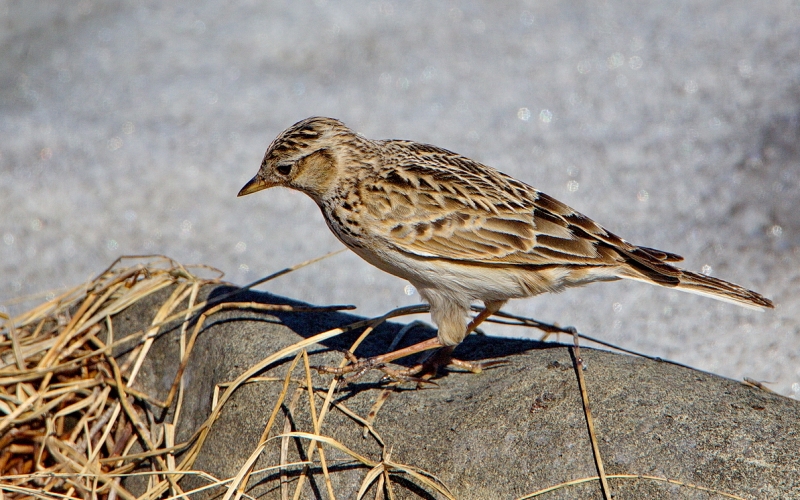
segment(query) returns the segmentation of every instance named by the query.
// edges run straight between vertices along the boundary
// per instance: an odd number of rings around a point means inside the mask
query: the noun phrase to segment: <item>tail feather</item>
[[[773,302],[765,297],[753,291],[744,288],[738,285],[719,279],[683,270],[680,277],[680,282],[677,286],[678,289],[693,293],[708,296],[717,299],[753,309],[762,310],[766,308],[774,308]]]
[[[650,254],[659,260],[667,262],[676,262],[684,260],[682,256],[661,250],[653,249],[655,248],[645,247],[639,246],[638,249]]]
[[[698,294],[751,309],[762,310],[766,308],[774,308],[773,302],[760,294],[737,285],[720,279],[687,271],[665,264],[661,261],[661,269],[656,270],[652,267],[641,265],[638,259],[633,262],[628,261],[629,265],[622,269],[621,277],[678,289],[686,292]],[[671,267],[670,272],[662,274],[663,266]]]

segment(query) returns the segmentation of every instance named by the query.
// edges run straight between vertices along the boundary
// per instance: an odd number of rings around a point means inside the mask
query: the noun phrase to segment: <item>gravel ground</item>
[[[507,310],[569,325],[606,341],[730,377],[763,380],[782,395],[800,396],[800,214],[800,5],[797,1],[593,2],[325,2],[32,2],[0,0],[0,300],[3,311],[18,312],[37,301],[19,302],[19,297],[74,285],[94,275],[121,254],[164,253],[184,263],[205,263],[222,269],[237,284],[342,247],[327,229],[313,202],[300,193],[276,190],[237,200],[236,192],[255,173],[267,144],[284,128],[309,115],[335,116],[368,137],[413,139],[452,149],[505,171],[566,202],[632,242],[684,254],[685,266],[751,287],[774,299],[778,309],[761,314],[699,297],[631,282],[594,285],[562,294],[512,302]],[[420,300],[406,284],[345,253],[267,284],[269,291],[314,303],[353,303],[367,316]],[[530,332],[489,325],[487,333],[523,336]]]

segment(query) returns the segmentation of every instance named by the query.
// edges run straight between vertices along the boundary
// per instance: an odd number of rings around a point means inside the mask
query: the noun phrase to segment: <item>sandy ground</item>
[[[798,1],[602,2],[254,2],[33,2],[0,0],[0,309],[15,313],[37,302],[10,302],[30,294],[74,285],[94,275],[120,254],[163,253],[185,263],[206,263],[224,270],[230,280],[242,284],[284,267],[340,248],[311,200],[298,193],[276,190],[237,200],[236,191],[255,173],[267,144],[284,128],[309,115],[335,116],[368,137],[410,139],[446,147],[501,169],[564,201],[630,241],[685,255],[687,269],[704,271],[760,291],[777,302],[777,310],[761,314],[703,298],[631,282],[606,284],[511,303],[510,311],[564,324],[619,345],[730,377],[763,380],[782,395],[800,396],[800,166],[800,8]],[[267,284],[268,291],[315,303],[353,303],[367,316],[420,300],[406,284],[345,253]],[[530,332],[489,325],[487,333],[524,336]]]

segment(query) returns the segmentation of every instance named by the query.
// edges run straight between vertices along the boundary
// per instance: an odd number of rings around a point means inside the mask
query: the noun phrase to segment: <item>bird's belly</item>
[[[571,283],[570,272],[562,267],[535,269],[511,265],[480,265],[472,263],[445,259],[425,258],[401,252],[389,246],[381,239],[374,240],[368,235],[356,228],[347,227],[337,216],[335,224],[327,211],[325,220],[337,238],[363,259],[383,271],[406,280],[419,290],[432,289],[459,302],[474,301],[503,301],[514,298],[528,297],[546,292],[556,292],[579,283]]]
[[[519,270],[505,266],[480,266],[440,259],[421,259],[395,252],[389,254],[367,250],[362,247],[349,247],[357,254],[371,264],[386,272],[407,280],[418,289],[435,289],[442,293],[462,300],[503,301],[513,298],[520,298],[534,295],[550,290],[532,287],[520,278]]]

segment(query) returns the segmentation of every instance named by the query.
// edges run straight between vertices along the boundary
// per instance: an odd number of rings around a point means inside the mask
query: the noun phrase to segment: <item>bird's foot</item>
[[[434,338],[391,352],[369,358],[359,359],[350,351],[345,351],[345,355],[351,364],[340,367],[318,366],[313,367],[319,372],[332,374],[340,376],[359,377],[371,369],[379,369],[383,370],[386,364],[397,359],[428,350],[443,347],[437,336]]]
[[[449,365],[457,367],[476,374],[481,373],[484,369],[508,364],[510,363],[507,359],[481,362],[470,362],[453,358],[451,358]]]
[[[430,383],[436,384],[428,380],[434,375],[427,373],[430,369],[427,362],[410,368],[400,369],[390,368],[383,356],[376,356],[368,358],[359,358],[348,350],[341,351],[350,363],[342,367],[322,366],[314,366],[310,367],[321,373],[332,374],[340,377],[343,385],[355,382],[368,372],[372,370],[380,370],[384,375],[381,381],[406,382],[414,382],[418,384]]]
[[[453,366],[474,373],[481,373],[484,369],[508,363],[504,360],[480,362],[470,362],[458,359],[452,357],[453,346],[442,346],[430,358],[421,363],[411,367],[402,369],[388,368],[387,363],[402,356],[394,355],[399,351],[369,358],[358,359],[351,351],[343,351],[350,364],[343,367],[313,366],[320,373],[327,373],[339,376],[347,383],[353,382],[369,371],[375,369],[384,373],[383,381],[390,382],[415,382],[420,386],[424,384],[436,384],[431,379],[435,377],[441,367]],[[433,348],[438,344],[438,340],[432,339],[408,348],[416,352]],[[425,348],[419,348],[422,344]]]
[[[446,347],[440,349],[424,362],[409,368],[398,370],[389,369],[383,366],[382,370],[385,374],[384,381],[394,381],[417,382],[419,389],[424,384],[436,384],[431,379],[437,376],[440,368],[453,367],[476,374],[481,373],[484,369],[509,363],[505,360],[500,360],[480,362],[471,362],[458,359],[452,357],[452,348]]]

